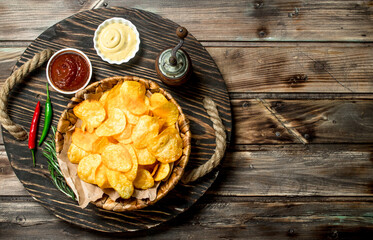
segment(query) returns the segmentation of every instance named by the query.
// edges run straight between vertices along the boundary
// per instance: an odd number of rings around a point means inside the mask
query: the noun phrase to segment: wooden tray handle
[[[11,75],[5,82],[0,91],[0,122],[3,127],[13,136],[19,141],[28,139],[28,135],[23,127],[13,122],[10,118],[7,112],[7,108],[8,98],[10,92],[16,84],[21,83],[26,76],[34,70],[38,68],[44,64],[52,56],[53,52],[51,49],[46,49],[37,54],[31,59],[25,63],[19,68],[11,74]]]
[[[181,181],[185,184],[192,182],[206,175],[219,164],[224,155],[226,148],[226,135],[225,128],[219,115],[216,105],[212,99],[206,96],[203,100],[203,104],[206,111],[210,117],[210,119],[213,123],[213,127],[215,131],[216,141],[216,145],[215,152],[207,162],[195,169],[193,169],[188,172],[184,173],[183,177],[182,177]]]

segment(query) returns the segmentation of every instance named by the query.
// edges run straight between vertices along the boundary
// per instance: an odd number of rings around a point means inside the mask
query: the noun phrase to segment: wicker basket
[[[61,153],[64,143],[64,135],[74,126],[77,121],[77,117],[73,114],[73,108],[78,104],[84,100],[84,94],[90,94],[101,93],[111,89],[117,84],[124,81],[137,81],[143,83],[145,86],[148,94],[152,94],[157,92],[162,93],[165,97],[176,105],[179,111],[178,126],[183,143],[183,153],[179,160],[175,161],[171,176],[170,176],[167,181],[161,183],[158,189],[156,198],[152,201],[148,200],[140,200],[133,197],[126,200],[120,198],[116,201],[111,200],[106,194],[100,199],[92,203],[97,206],[109,210],[117,211],[119,212],[140,209],[153,204],[162,198],[172,189],[173,189],[181,178],[189,158],[191,147],[191,135],[189,127],[189,123],[181,108],[171,95],[154,82],[140,78],[131,76],[126,76],[124,77],[111,77],[91,84],[83,90],[76,93],[61,116],[57,128],[57,132],[55,140],[57,153]]]

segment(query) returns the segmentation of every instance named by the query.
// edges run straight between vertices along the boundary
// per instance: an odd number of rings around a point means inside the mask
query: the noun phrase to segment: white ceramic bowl
[[[74,94],[79,91],[83,89],[87,86],[91,79],[92,75],[92,65],[90,59],[81,51],[77,49],[71,48],[64,48],[66,49],[62,49],[53,54],[51,58],[49,60],[46,69],[46,74],[49,85],[51,85],[53,89],[55,89],[57,92],[68,95]],[[49,67],[52,61],[58,56],[65,53],[71,53],[78,54],[86,60],[89,66],[89,76],[87,80],[84,85],[80,88],[76,90],[68,91],[62,90],[56,86],[54,84],[51,80],[49,74]]]
[[[106,20],[98,26],[98,27],[95,32],[93,40],[94,44],[94,47],[98,55],[105,61],[111,64],[120,64],[128,62],[131,59],[135,56],[138,51],[140,47],[140,38],[137,29],[130,21],[123,18],[119,18],[115,17],[116,18],[111,18]],[[101,52],[98,47],[98,36],[99,34],[105,26],[111,23],[116,23],[114,22],[121,23],[122,23],[130,27],[134,32],[136,36],[137,43],[135,47],[135,49],[131,55],[129,55],[125,58],[119,61],[112,60],[105,57],[104,56]]]

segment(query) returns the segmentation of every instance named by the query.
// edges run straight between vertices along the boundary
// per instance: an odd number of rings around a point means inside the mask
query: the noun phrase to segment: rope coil
[[[219,164],[224,155],[226,148],[226,135],[225,128],[219,115],[216,105],[212,99],[206,96],[203,101],[203,105],[207,112],[210,117],[210,119],[213,123],[213,127],[215,131],[216,141],[216,145],[215,152],[207,162],[195,169],[189,171],[189,172],[185,173],[181,181],[185,184],[192,182],[206,175]]]
[[[28,135],[25,129],[21,126],[13,122],[10,118],[7,112],[7,108],[8,98],[10,92],[14,86],[22,82],[24,78],[34,70],[38,68],[44,64],[52,55],[54,51],[47,49],[41,52],[36,54],[33,58],[28,61],[15,71],[6,80],[0,91],[0,122],[3,127],[13,136],[18,140],[23,140],[27,139]]]

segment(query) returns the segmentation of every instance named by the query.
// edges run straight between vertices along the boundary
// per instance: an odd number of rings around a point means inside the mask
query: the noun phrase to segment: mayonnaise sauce
[[[133,29],[126,25],[122,23],[114,22],[116,23],[111,23],[105,26],[98,35],[98,47],[101,53],[104,57],[114,61],[119,61],[124,59],[128,56],[132,54],[136,50],[136,46],[138,42],[136,38],[136,34]]]

